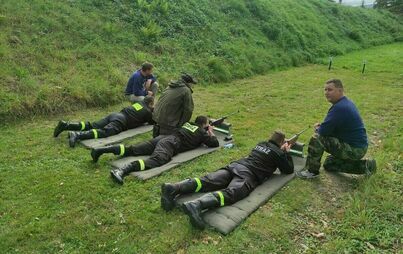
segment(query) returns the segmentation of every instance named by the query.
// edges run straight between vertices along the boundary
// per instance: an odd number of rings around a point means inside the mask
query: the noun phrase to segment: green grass
[[[339,55],[355,50],[402,40],[402,18],[386,11],[347,7],[330,3],[326,0],[258,0],[244,1],[238,0],[216,1],[200,0],[110,1],[88,0],[77,1],[23,0],[3,0],[0,4],[0,121],[69,111],[95,106],[104,107],[122,101],[124,87],[130,74],[146,59],[156,64],[156,72],[163,87],[181,71],[191,72],[205,83],[224,82],[264,73],[271,70],[317,62],[320,58],[332,55]]]
[[[109,178],[110,162],[114,156],[103,156],[98,164],[91,163],[88,150],[81,147],[69,149],[65,133],[55,140],[51,135],[57,120],[61,118],[75,120],[95,120],[109,112],[120,109],[124,104],[97,110],[89,109],[64,116],[38,117],[3,125],[0,131],[0,252],[9,253],[256,253],[301,253],[306,249],[306,253],[400,253],[402,248],[402,161],[402,65],[401,55],[403,44],[399,43],[356,52],[335,58],[334,69],[328,73],[326,65],[310,65],[224,84],[195,87],[196,114],[223,115],[240,107],[241,113],[231,118],[237,148],[222,150],[187,163],[157,178],[144,182],[128,177],[124,186],[117,186]],[[379,172],[370,178],[328,174],[323,172],[317,181],[294,180],[251,216],[227,237],[210,230],[200,231],[192,229],[186,217],[179,211],[164,213],[159,204],[160,184],[202,175],[243,156],[259,141],[265,139],[273,129],[281,129],[290,135],[310,124],[322,120],[329,106],[323,95],[323,82],[332,77],[341,78],[345,84],[348,97],[355,101],[365,122],[371,143],[368,156],[376,158]],[[368,62],[367,74],[362,75],[359,68],[364,57]],[[129,144],[150,138],[149,133],[128,142]],[[311,133],[305,133],[300,139],[306,143]],[[325,233],[323,238],[314,237],[319,233]]]

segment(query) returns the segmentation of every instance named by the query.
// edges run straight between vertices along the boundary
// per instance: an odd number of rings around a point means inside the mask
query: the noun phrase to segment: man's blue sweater
[[[358,110],[354,104],[351,100],[344,96],[336,103],[330,108],[327,115],[325,119],[321,124],[317,132],[323,136],[329,136],[337,138],[341,141],[346,143],[353,147],[362,148],[368,146],[368,142],[365,128],[361,117]]]
[[[155,76],[151,75],[147,76],[143,76],[141,73],[141,70],[137,70],[137,71],[133,73],[128,82],[125,93],[127,95],[133,94],[136,96],[146,96],[147,92],[144,86],[146,81],[151,78],[153,84],[156,80]]]

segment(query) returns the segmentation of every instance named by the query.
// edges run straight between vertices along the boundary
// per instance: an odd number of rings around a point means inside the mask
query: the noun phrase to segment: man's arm
[[[334,132],[334,131],[338,124],[338,113],[336,109],[335,108],[331,108],[333,109],[330,109],[325,119],[319,126],[317,130],[317,132],[319,135],[326,136],[331,136]]]
[[[214,135],[213,128],[212,126],[209,126],[205,136],[204,139],[203,143],[209,147],[219,147],[219,142],[216,136]]]
[[[291,145],[286,143],[280,148],[285,152],[279,157],[278,167],[281,173],[286,174],[290,174],[294,172],[294,167],[292,158],[290,154],[289,153]]]
[[[134,78],[133,74],[129,79],[127,84],[126,91],[125,90],[126,95],[134,94],[133,93]]]
[[[194,108],[194,105],[191,91],[189,90],[191,89],[187,89],[183,99],[183,111],[181,119],[179,120],[179,124],[182,125],[187,122],[191,119]]]

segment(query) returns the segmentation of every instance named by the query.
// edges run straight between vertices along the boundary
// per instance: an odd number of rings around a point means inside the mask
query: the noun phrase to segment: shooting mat
[[[230,206],[226,206],[204,212],[203,217],[204,221],[211,227],[217,231],[225,235],[229,234],[249,216],[261,206],[265,204],[271,197],[296,176],[292,174],[287,175],[281,174],[277,170],[274,175],[260,185],[247,197]],[[184,202],[195,199],[205,193],[194,193],[180,196],[175,200],[178,207]],[[305,158],[293,156],[294,166],[294,170],[297,171],[301,170],[305,165]]]
[[[139,127],[122,132],[116,135],[111,136],[106,138],[92,139],[80,141],[80,143],[86,147],[87,148],[93,148],[105,146],[113,144],[118,143],[128,138],[130,138],[150,131],[153,129],[153,125],[144,125]]]

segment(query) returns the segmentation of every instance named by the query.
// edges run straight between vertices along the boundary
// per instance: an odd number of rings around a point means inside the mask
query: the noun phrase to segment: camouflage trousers
[[[321,159],[325,151],[330,154],[326,159],[323,165],[325,170],[330,171],[349,173],[354,174],[364,174],[366,171],[366,160],[362,160],[367,151],[367,147],[359,148],[352,147],[348,144],[343,142],[334,137],[322,136],[316,133],[311,138],[309,142],[308,153],[305,169],[313,173],[318,173],[321,165]]]

